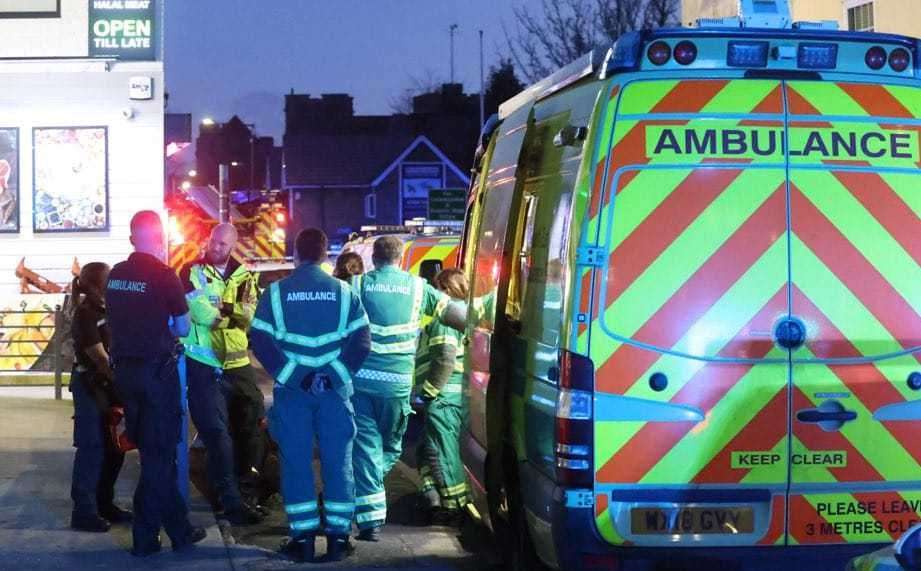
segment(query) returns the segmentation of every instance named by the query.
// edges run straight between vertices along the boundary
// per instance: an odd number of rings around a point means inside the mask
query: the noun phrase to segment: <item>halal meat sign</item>
[[[155,42],[156,26],[156,11],[155,0],[91,0],[90,7],[89,53],[90,57],[112,57],[123,60],[156,60]]]

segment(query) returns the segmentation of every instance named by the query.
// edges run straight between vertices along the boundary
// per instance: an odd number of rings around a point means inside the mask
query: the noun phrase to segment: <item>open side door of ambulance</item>
[[[582,288],[592,288],[586,324],[578,331],[577,348],[587,349],[595,365],[595,503],[597,532],[612,545],[749,546],[808,542],[889,541],[890,534],[821,535],[835,524],[820,517],[819,511],[859,510],[862,499],[913,510],[919,480],[918,447],[906,435],[919,432],[919,395],[905,381],[920,367],[916,350],[921,338],[919,246],[921,202],[917,181],[919,100],[915,88],[855,85],[853,94],[835,83],[729,78],[682,80],[641,80],[613,86],[604,124],[612,126],[596,152],[597,199],[589,206],[583,242]],[[879,102],[884,94],[901,103],[901,111],[885,121],[867,120],[877,109],[858,111],[857,98]],[[842,515],[848,521],[885,519],[881,513]],[[808,109],[804,104],[809,98],[836,111]],[[830,155],[836,136],[838,148],[849,156]]]

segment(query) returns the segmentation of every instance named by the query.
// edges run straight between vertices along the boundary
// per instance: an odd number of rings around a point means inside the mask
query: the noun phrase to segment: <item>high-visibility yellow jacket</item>
[[[227,369],[239,368],[249,364],[247,335],[255,310],[258,299],[258,275],[231,259],[224,275],[204,259],[187,265],[179,273],[185,287],[192,325],[189,335],[182,340],[188,357],[207,365]]]

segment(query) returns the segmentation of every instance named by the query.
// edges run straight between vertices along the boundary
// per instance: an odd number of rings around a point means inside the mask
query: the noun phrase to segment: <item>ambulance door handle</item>
[[[853,411],[846,411],[824,412],[817,409],[805,409],[797,412],[797,419],[802,422],[814,423],[818,423],[827,421],[832,422],[845,422],[857,419],[857,413]]]
[[[828,432],[840,430],[846,422],[857,420],[857,412],[848,410],[839,402],[835,400],[826,400],[816,408],[798,410],[795,417],[801,422],[818,424],[821,429]]]

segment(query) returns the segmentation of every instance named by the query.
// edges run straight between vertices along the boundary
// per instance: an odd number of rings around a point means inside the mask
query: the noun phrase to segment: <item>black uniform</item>
[[[176,452],[182,425],[182,414],[178,360],[178,341],[169,330],[168,319],[186,314],[188,310],[180,281],[172,270],[153,256],[135,252],[124,262],[118,264],[112,269],[107,286],[106,299],[112,336],[112,356],[115,367],[116,388],[125,406],[127,436],[137,444],[141,459],[141,475],[134,497],[134,552],[140,554],[159,550],[159,532],[162,525],[170,537],[174,549],[180,549],[192,542],[193,531],[188,518],[188,508],[179,490],[177,479]]]
[[[87,298],[76,307],[71,328],[75,354],[75,363],[71,379],[70,389],[73,394],[74,412],[74,445],[77,449],[74,460],[71,494],[73,502],[73,517],[75,521],[88,521],[97,516],[110,518],[119,512],[114,504],[114,486],[125,457],[108,434],[107,416],[110,408],[116,401],[113,387],[86,353],[86,349],[101,343],[107,352],[110,348],[110,336],[105,310],[98,300]]]

